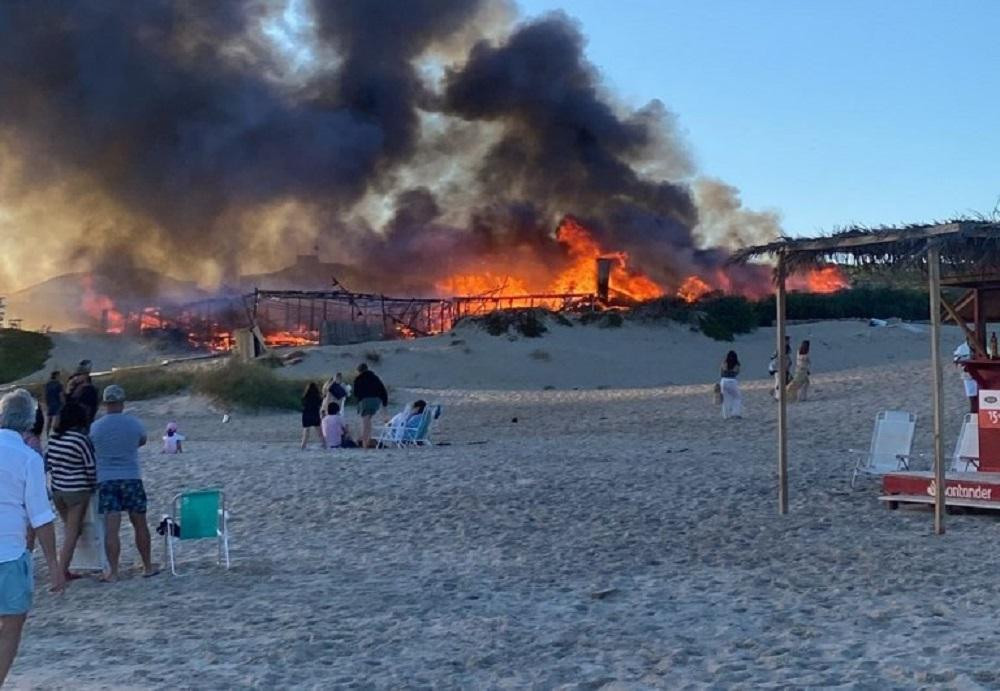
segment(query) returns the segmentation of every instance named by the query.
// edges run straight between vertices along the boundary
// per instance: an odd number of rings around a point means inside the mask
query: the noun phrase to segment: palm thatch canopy
[[[783,238],[767,244],[749,247],[737,251],[729,261],[733,263],[746,263],[756,259],[782,257],[789,272],[794,272],[832,263],[848,263],[891,271],[925,266],[928,248],[937,247],[940,253],[942,267],[952,276],[965,276],[969,281],[982,284],[988,275],[1000,282],[1000,223],[982,220],[960,219],[944,223],[873,227],[854,226],[829,235],[810,238]]]

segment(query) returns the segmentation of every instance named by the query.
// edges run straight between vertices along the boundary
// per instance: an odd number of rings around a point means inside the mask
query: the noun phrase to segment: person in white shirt
[[[37,404],[27,391],[18,389],[0,398],[0,687],[4,681],[17,653],[27,613],[32,604],[33,584],[31,553],[26,549],[26,537],[29,526],[33,529],[46,559],[52,591],[59,592],[65,587],[64,571],[59,565],[56,550],[54,524],[55,517],[47,496],[43,459],[25,444],[23,437],[34,424]]]

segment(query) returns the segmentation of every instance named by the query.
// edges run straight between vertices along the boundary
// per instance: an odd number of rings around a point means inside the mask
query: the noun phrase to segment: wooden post
[[[934,407],[933,417],[934,473],[935,480],[934,533],[940,535],[945,532],[944,522],[945,506],[945,481],[944,452],[942,432],[943,417],[942,376],[940,345],[941,312],[940,279],[940,262],[939,249],[933,246],[928,249],[927,255],[930,299],[932,377],[933,383],[932,398]]]
[[[777,390],[778,400],[778,493],[779,514],[784,515],[788,513],[787,450],[787,413],[786,374],[788,366],[785,344],[786,288],[786,270],[784,253],[778,255],[776,297],[776,347],[778,355],[777,361],[778,369],[777,379],[780,383]]]

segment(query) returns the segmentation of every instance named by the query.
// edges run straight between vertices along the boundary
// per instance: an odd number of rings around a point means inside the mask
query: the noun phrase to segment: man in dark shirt
[[[388,395],[387,390],[383,383],[375,373],[371,371],[365,363],[361,363],[357,368],[358,374],[354,382],[353,389],[354,396],[358,402],[358,412],[362,419],[361,448],[371,448],[372,417],[378,412],[380,408],[388,406]]]
[[[46,383],[44,391],[45,397],[47,418],[46,431],[50,434],[59,417],[63,403],[64,390],[59,371],[53,371],[50,376],[50,380]]]

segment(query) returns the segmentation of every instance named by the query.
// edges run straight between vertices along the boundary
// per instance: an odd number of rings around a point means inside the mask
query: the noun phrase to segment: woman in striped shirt
[[[87,411],[78,403],[70,401],[62,408],[58,424],[49,440],[45,456],[46,469],[50,476],[50,482],[54,504],[65,525],[65,535],[59,561],[66,570],[66,577],[70,577],[69,568],[90,499],[96,485],[96,473],[94,447],[86,432],[88,423]]]

